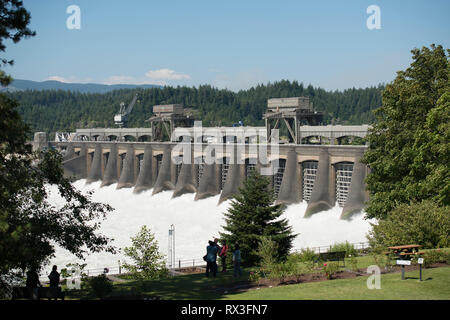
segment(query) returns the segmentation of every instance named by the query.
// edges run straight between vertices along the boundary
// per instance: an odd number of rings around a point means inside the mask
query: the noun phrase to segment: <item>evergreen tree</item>
[[[259,262],[259,257],[257,251],[261,237],[268,236],[277,243],[278,251],[277,256],[278,260],[284,260],[292,247],[292,241],[297,236],[292,233],[292,227],[288,225],[288,220],[279,218],[284,211],[284,206],[279,204],[274,204],[275,197],[268,178],[260,175],[255,169],[249,177],[248,177],[231,203],[231,207],[225,214],[226,225],[222,227],[226,232],[220,234],[221,239],[226,240],[232,248],[234,244],[239,243],[242,256],[242,263],[246,266],[252,266]]]

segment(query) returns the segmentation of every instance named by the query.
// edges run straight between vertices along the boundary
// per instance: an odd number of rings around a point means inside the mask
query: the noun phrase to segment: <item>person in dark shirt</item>
[[[38,286],[41,286],[37,272],[35,267],[31,267],[29,271],[27,273],[26,287],[28,290],[30,297],[34,300],[35,300],[39,299],[38,288]]]
[[[57,272],[57,267],[58,266],[54,265],[51,272],[48,277],[50,281],[50,287],[55,288],[56,288],[59,286],[60,278],[60,273]]]
[[[213,277],[216,277],[217,269],[216,258],[217,260],[218,246],[212,241],[208,241],[209,244],[206,249],[207,249],[206,260],[207,264],[206,271],[206,276],[209,277],[209,274],[210,270],[213,274]]]

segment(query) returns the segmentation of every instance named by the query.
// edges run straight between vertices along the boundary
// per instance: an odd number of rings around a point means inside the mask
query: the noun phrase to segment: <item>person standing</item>
[[[241,261],[241,253],[240,251],[239,244],[235,244],[235,249],[233,253],[234,271],[234,277],[238,277],[238,273],[239,274],[239,278],[242,274],[242,272],[240,267]]]
[[[220,251],[219,256],[221,257],[222,267],[222,272],[226,272],[226,259],[227,255],[228,247],[225,240],[222,243],[223,245]]]
[[[217,259],[218,246],[212,241],[208,241],[209,244],[206,249],[207,250],[206,257],[207,266],[206,267],[206,276],[209,277],[209,272],[213,272],[213,277],[216,277],[217,269],[216,259]]]
[[[60,290],[59,286],[60,280],[60,273],[57,272],[57,267],[55,264],[52,268],[52,270],[48,277],[50,281],[50,291],[55,300],[57,300],[57,297],[60,296]]]
[[[36,271],[36,267],[32,266],[28,272],[27,271],[26,287],[28,291],[29,295],[33,300],[37,300],[39,299],[39,295],[38,286],[42,286],[39,280],[39,277]]]
[[[60,273],[57,272],[57,267],[55,264],[52,268],[52,270],[48,277],[50,281],[50,287],[52,288],[56,288],[59,286],[60,278]]]

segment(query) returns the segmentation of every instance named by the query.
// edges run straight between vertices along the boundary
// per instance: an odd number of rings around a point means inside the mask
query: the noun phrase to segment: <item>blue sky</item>
[[[148,83],[195,86],[206,84],[233,90],[245,89],[260,83],[274,82],[283,79],[295,80],[330,90],[369,86],[392,81],[397,71],[404,69],[411,63],[411,49],[437,43],[449,49],[450,31],[450,0],[421,1],[407,0],[385,1],[376,0],[316,1],[232,1],[169,1],[135,0],[122,1],[110,0],[24,0],[24,5],[32,14],[31,28],[37,32],[37,36],[15,44],[9,43],[3,57],[15,59],[15,65],[4,69],[15,78],[39,81],[54,79],[70,82],[125,83]],[[381,12],[381,29],[369,30],[366,25],[368,5],[379,5]],[[66,21],[70,15],[65,11],[69,5],[78,5],[81,11],[81,29],[68,30]]]

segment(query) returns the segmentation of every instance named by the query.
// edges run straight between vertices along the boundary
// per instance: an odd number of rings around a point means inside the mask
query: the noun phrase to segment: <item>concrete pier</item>
[[[118,189],[125,188],[130,188],[134,186],[135,182],[135,158],[134,149],[132,145],[130,145],[127,149],[126,154],[123,165],[122,171],[116,188]]]
[[[79,155],[67,160],[63,161],[64,171],[64,175],[67,177],[72,177],[77,180],[80,179],[85,179],[87,176],[87,147],[85,146],[81,146]]]
[[[217,195],[221,193],[220,184],[220,180],[221,174],[219,171],[220,166],[216,164],[205,164],[204,167],[203,172],[197,192],[195,196],[195,200],[198,200]]]
[[[237,147],[234,147],[232,154],[230,157],[232,160],[229,166],[228,171],[227,178],[220,197],[218,204],[222,203],[222,202],[232,198],[236,194],[237,194],[245,178],[245,164],[238,164],[238,158]]]
[[[341,219],[351,220],[354,215],[359,213],[363,210],[365,206],[365,202],[368,201],[367,194],[364,181],[366,176],[366,165],[360,162],[362,154],[357,156],[353,166],[352,179],[348,196],[341,215]]]
[[[143,163],[139,173],[133,193],[138,193],[152,188],[155,181],[152,170],[153,159],[152,148],[151,146],[145,146],[144,152]]]
[[[94,155],[86,182],[86,184],[89,184],[96,181],[102,180],[102,149],[101,145],[97,145],[95,148]]]
[[[118,153],[117,147],[114,143],[111,147],[110,145],[110,150],[108,159],[104,173],[102,181],[101,187],[107,186],[118,182],[118,161],[117,163]]]
[[[297,153],[292,148],[288,153],[285,170],[283,177],[282,182],[279,193],[276,203],[291,204],[300,202],[300,182],[298,178],[299,176],[299,168],[297,160]]]
[[[153,195],[166,190],[174,190],[175,186],[173,182],[171,177],[172,169],[171,149],[168,145],[164,150],[163,155],[161,168],[159,170],[157,178],[152,193]]]
[[[189,164],[188,161],[183,161],[181,168],[172,198],[180,196],[187,193],[193,193],[197,192],[196,181],[196,169],[194,163],[194,157],[192,151],[190,154],[190,159]]]
[[[319,162],[316,179],[310,201],[309,202],[304,217],[309,217],[318,212],[331,209],[334,205],[335,201],[335,197],[333,193],[333,182],[331,168],[329,158],[329,154],[327,150],[323,150],[319,156]]]

